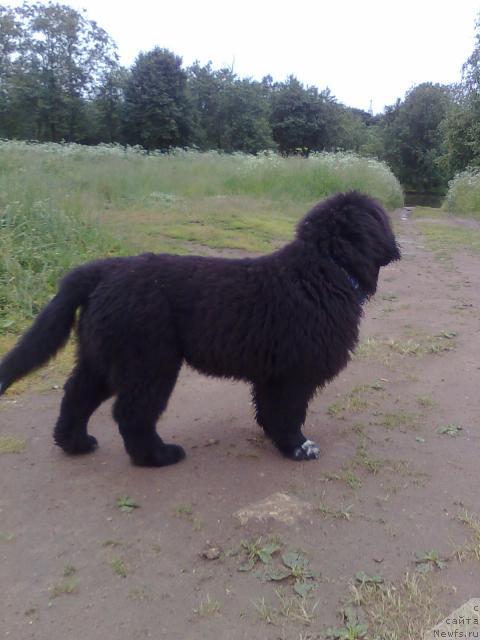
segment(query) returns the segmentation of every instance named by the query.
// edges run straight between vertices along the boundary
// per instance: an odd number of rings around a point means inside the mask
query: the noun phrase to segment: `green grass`
[[[370,395],[368,401],[365,396],[374,392],[383,391],[384,388],[380,381],[376,380],[369,384],[358,385],[349,392],[341,396],[339,400],[329,405],[327,411],[330,416],[338,418],[344,418],[346,413],[358,413],[366,410],[374,404],[370,399]]]
[[[308,208],[305,204],[284,202],[280,205],[274,201],[263,199],[256,199],[251,196],[202,197],[190,201],[184,210],[174,209],[153,211],[142,214],[142,219],[136,228],[136,243],[155,251],[159,249],[181,253],[194,251],[204,253],[202,246],[217,249],[236,249],[254,253],[270,251],[280,244],[292,239],[296,222]],[[127,227],[131,222],[131,213],[119,211],[112,215],[113,224]],[[197,245],[192,248],[191,243]]]
[[[203,618],[207,618],[215,615],[220,613],[221,606],[219,601],[210,598],[208,592],[206,598],[201,600],[198,606],[194,611],[199,617]]]
[[[11,436],[0,436],[0,454],[9,453],[20,453],[24,452],[26,447],[26,443],[25,439],[21,439]]]
[[[444,220],[448,219],[448,212],[441,208],[435,207],[431,207],[419,206],[414,208],[411,214],[412,219],[435,219]]]
[[[127,568],[124,561],[120,557],[114,556],[109,560],[109,564],[115,574],[123,578],[127,577]]]
[[[393,367],[394,361],[405,358],[418,357],[423,357],[429,354],[434,354],[438,355],[451,350],[455,349],[456,345],[455,337],[457,333],[444,331],[443,333],[433,336],[417,331],[412,332],[406,332],[405,337],[393,338],[388,339],[384,338],[369,337],[359,343],[354,354],[354,358],[358,360],[373,359],[388,367]]]
[[[266,253],[291,238],[297,221],[313,203],[334,192],[357,189],[376,197],[389,209],[403,204],[403,194],[399,184],[385,164],[348,153],[313,154],[310,158],[284,158],[270,152],[259,156],[189,151],[145,154],[137,149],[103,145],[92,147],[70,144],[33,144],[4,140],[0,145],[0,333],[19,334],[55,292],[59,278],[72,267],[94,258],[145,251],[185,253],[224,249]]]
[[[67,595],[72,594],[77,592],[78,588],[78,579],[71,577],[65,577],[50,588],[52,598],[56,598],[62,595]]]
[[[471,228],[436,223],[420,222],[419,228],[423,235],[428,248],[438,253],[444,257],[451,257],[456,251],[467,250],[476,253],[480,253],[480,230]]]
[[[418,418],[414,415],[408,413],[402,410],[395,412],[390,412],[382,414],[379,416],[375,424],[385,427],[387,429],[395,429],[405,427],[416,429],[418,422]]]

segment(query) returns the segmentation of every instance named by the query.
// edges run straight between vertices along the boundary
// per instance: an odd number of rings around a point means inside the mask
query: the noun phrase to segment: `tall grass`
[[[36,144],[13,141],[0,141],[0,332],[17,331],[38,312],[55,290],[58,278],[71,267],[94,257],[130,252],[143,248],[158,250],[157,234],[163,232],[168,241],[194,241],[213,247],[234,247],[263,251],[273,237],[282,240],[288,236],[297,215],[313,202],[334,192],[357,189],[377,197],[388,209],[403,204],[403,195],[399,184],[385,164],[346,153],[313,155],[309,158],[284,158],[269,152],[256,156],[178,150],[169,154],[155,153],[147,155],[142,149],[111,146],[86,147],[73,144]],[[156,242],[129,242],[121,239],[118,222],[139,231],[140,241],[152,234]],[[241,239],[242,235],[251,237],[248,245]],[[290,213],[287,217],[276,214],[277,210]],[[262,200],[261,208],[251,205]],[[249,208],[245,209],[245,197]]]
[[[357,189],[376,197],[388,208],[403,205],[403,194],[400,185],[386,165],[376,160],[363,158],[350,153],[316,153],[307,158],[291,157],[285,158],[270,152],[255,156],[239,153],[229,154],[178,150],[168,154],[157,153],[147,154],[135,147],[126,148],[116,145],[103,145],[92,147],[70,144],[32,144],[7,141],[0,144],[0,171],[5,172],[17,183],[21,181],[27,187],[28,195],[35,200],[52,199],[60,206],[82,211],[107,206],[137,209],[154,205],[168,194],[191,198],[220,195],[245,195],[278,199],[287,197],[295,200],[312,201],[338,191]]]
[[[450,181],[448,191],[442,208],[447,211],[458,214],[464,214],[473,217],[480,218],[480,169],[469,169],[458,174]]]
[[[83,220],[78,216],[57,208],[48,200],[33,202],[30,207],[18,200],[3,206],[0,215],[0,331],[15,331],[23,327],[25,321],[33,317],[46,302],[47,298],[55,292],[59,278],[71,267],[92,258],[115,254],[122,251],[120,243],[103,229],[97,225]]]

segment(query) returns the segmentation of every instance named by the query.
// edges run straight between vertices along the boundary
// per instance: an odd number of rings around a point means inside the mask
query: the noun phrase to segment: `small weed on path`
[[[430,408],[434,406],[435,406],[435,400],[429,396],[420,396],[416,398],[418,405],[423,408]]]
[[[329,628],[327,631],[327,640],[359,640],[367,638],[368,625],[359,621],[359,612],[353,607],[347,607],[340,612],[342,620],[343,626],[336,628]]]
[[[350,520],[353,514],[352,511],[353,505],[349,505],[345,507],[341,507],[338,509],[333,509],[324,504],[320,504],[317,509],[322,516],[326,518],[331,517],[329,518]]]
[[[193,527],[194,531],[200,531],[202,528],[204,523],[203,523],[202,519],[196,516],[193,509],[193,505],[189,504],[180,504],[173,507],[173,512],[176,517],[187,521],[191,523]]]
[[[206,618],[211,617],[220,612],[220,605],[219,601],[211,599],[210,595],[207,594],[206,598],[200,601],[198,608],[194,609],[194,613],[202,618]]]
[[[125,564],[123,560],[117,556],[115,556],[110,559],[108,563],[116,575],[117,575],[123,578],[127,578],[127,569]]]
[[[445,426],[437,428],[437,433],[444,435],[447,435],[451,437],[455,437],[459,435],[462,429],[463,428],[459,425],[454,424],[450,424]]]
[[[436,550],[431,550],[431,551],[419,553],[416,554],[416,570],[421,573],[426,573],[434,569],[444,569],[446,566],[446,560],[441,558],[439,554]]]
[[[246,554],[246,562],[239,567],[239,571],[249,571],[259,562],[266,564],[270,563],[274,554],[280,550],[281,546],[277,540],[264,541],[262,537],[261,537],[253,541],[242,541],[241,545]]]
[[[363,571],[359,571],[355,576],[355,582],[362,587],[370,585],[376,586],[380,585],[384,583],[384,579],[379,575],[370,575]]]
[[[117,500],[117,506],[122,512],[131,513],[134,509],[139,508],[140,505],[135,502],[134,499],[128,496],[120,496]]]
[[[15,536],[14,534],[10,534],[3,531],[0,531],[0,542],[11,542],[15,540]]]
[[[52,586],[50,590],[52,598],[56,598],[62,595],[75,593],[78,588],[78,580],[75,576],[77,569],[72,565],[65,565],[63,573],[63,579],[58,582]]]
[[[63,576],[65,577],[69,577],[73,576],[76,572],[77,570],[75,566],[69,564],[64,567]]]

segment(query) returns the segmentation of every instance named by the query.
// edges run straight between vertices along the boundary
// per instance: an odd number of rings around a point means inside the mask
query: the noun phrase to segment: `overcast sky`
[[[167,48],[183,58],[184,66],[198,59],[202,64],[212,60],[214,68],[229,66],[241,77],[260,79],[268,74],[280,82],[293,73],[302,82],[322,89],[328,86],[340,102],[368,110],[371,101],[374,112],[380,112],[414,85],[425,81],[451,83],[460,80],[462,65],[472,52],[475,41],[475,21],[480,11],[480,0],[288,0],[239,0],[233,3],[226,0],[136,0],[128,2],[106,0],[66,0],[64,4],[86,9],[88,17],[97,21],[117,43],[122,64],[130,66],[140,51],[147,51],[156,46]]]

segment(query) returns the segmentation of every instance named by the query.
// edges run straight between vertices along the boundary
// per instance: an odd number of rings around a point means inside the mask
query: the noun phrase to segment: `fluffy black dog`
[[[160,466],[176,463],[186,455],[180,446],[164,443],[155,430],[157,420],[166,407],[183,362],[208,375],[245,380],[251,383],[257,421],[283,454],[296,460],[318,458],[319,448],[301,433],[308,404],[316,390],[344,369],[357,342],[362,301],[375,293],[380,268],[401,256],[386,213],[376,201],[355,191],[331,197],[316,205],[298,224],[295,240],[274,253],[256,258],[233,259],[148,254],[90,262],[66,274],[56,295],[0,365],[0,394],[18,379],[43,364],[65,344],[74,323],[77,309],[81,309],[78,325],[78,354],[76,366],[67,382],[54,437],[56,444],[70,454],[93,452],[98,441],[86,432],[91,413],[108,397],[116,395],[113,413],[131,460],[137,465]]]

